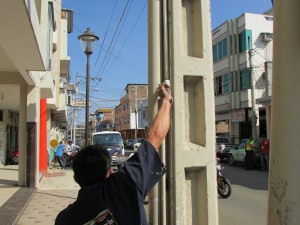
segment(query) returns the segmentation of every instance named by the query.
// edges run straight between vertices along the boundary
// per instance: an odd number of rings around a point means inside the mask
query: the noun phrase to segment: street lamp
[[[93,32],[89,29],[91,28],[87,28],[87,29],[82,35],[78,36],[78,40],[79,39],[83,50],[87,57],[86,74],[86,103],[85,122],[85,144],[87,147],[88,143],[88,134],[89,116],[89,94],[90,74],[90,67],[89,63],[90,55],[92,54],[94,46],[99,39],[99,37],[93,34]]]

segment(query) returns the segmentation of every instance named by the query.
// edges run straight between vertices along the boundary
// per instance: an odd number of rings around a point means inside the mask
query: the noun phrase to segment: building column
[[[26,162],[27,154],[27,84],[21,82],[20,87],[20,100],[19,121],[19,138],[19,162],[18,183],[19,181],[18,186],[23,187],[27,187],[27,182],[26,178],[27,170],[27,160]]]
[[[26,168],[27,169],[26,176],[26,187],[37,187],[39,180],[39,159],[40,153],[39,155],[40,139],[40,126],[39,128],[40,122],[40,88],[32,86],[28,86],[27,103],[27,133],[28,137],[27,138],[27,154],[26,161],[27,159]]]
[[[274,43],[273,72],[272,97],[271,128],[270,169],[269,184],[268,225],[280,225],[284,224],[293,225],[298,225],[300,220],[300,195],[299,188],[300,184],[299,173],[300,158],[299,135],[300,122],[299,118],[300,112],[300,103],[299,99],[300,93],[300,78],[299,74],[300,68],[300,43],[299,39],[300,35],[300,28],[299,24],[300,18],[300,0],[292,0],[286,1],[276,0],[274,3]]]
[[[270,138],[271,124],[271,106],[267,104],[266,107],[266,129],[267,133],[266,137],[269,138]]]

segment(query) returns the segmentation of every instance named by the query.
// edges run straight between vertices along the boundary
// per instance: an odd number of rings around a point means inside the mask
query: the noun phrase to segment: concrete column
[[[156,89],[157,91],[157,86],[161,81],[161,33],[160,26],[161,22],[160,11],[160,1],[149,1],[148,4],[148,50],[148,81],[149,85],[148,90],[148,99],[149,125],[156,114],[158,109],[157,102],[157,96]],[[158,184],[152,190],[149,195],[149,207],[148,218],[149,224],[157,225],[159,220],[159,215],[158,198]]]
[[[203,225],[218,225],[218,215],[216,173],[215,140],[215,119],[213,81],[213,69],[211,39],[210,0],[195,0],[193,1],[169,1],[170,7],[170,40],[171,56],[170,60],[171,68],[171,81],[173,85],[173,92],[174,100],[171,131],[172,137],[172,145],[168,154],[171,159],[171,170],[168,171],[170,176],[168,185],[170,193],[170,197],[168,200],[167,214],[171,216],[166,224]]]
[[[267,134],[267,138],[270,138],[271,124],[270,122],[271,118],[271,107],[270,105],[266,105],[266,126]]]
[[[40,120],[40,88],[33,86],[28,86],[27,103],[27,136],[28,134],[27,143],[27,170],[26,174],[27,178],[26,177],[27,182],[26,187],[37,187],[39,182],[39,158],[40,134],[40,126],[39,128]]]
[[[19,150],[19,161],[18,186],[23,187],[27,187],[26,176],[27,171],[26,167],[27,147],[27,84],[21,82],[20,87],[20,100],[19,121]]]
[[[284,224],[293,225],[298,225],[300,220],[300,194],[299,190],[300,184],[299,176],[300,154],[299,130],[300,124],[299,116],[300,114],[300,100],[299,102],[300,90],[299,86],[300,82],[300,56],[299,52],[300,48],[300,28],[299,24],[300,18],[300,0],[292,0],[286,1],[276,0],[274,3],[274,44],[272,96],[271,129],[271,147],[269,189],[268,225],[280,225]]]

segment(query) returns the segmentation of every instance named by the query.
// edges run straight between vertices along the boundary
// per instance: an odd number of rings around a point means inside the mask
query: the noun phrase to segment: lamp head
[[[99,39],[99,37],[94,34],[91,30],[92,29],[88,28],[87,29],[83,34],[78,36],[78,38],[80,41],[83,51],[87,54],[92,54],[94,47],[96,43]]]

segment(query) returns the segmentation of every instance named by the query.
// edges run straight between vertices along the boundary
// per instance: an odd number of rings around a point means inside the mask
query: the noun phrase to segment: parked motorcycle
[[[10,152],[9,161],[10,165],[17,165],[19,162],[19,150],[17,149],[15,149]]]
[[[220,163],[218,158],[217,160],[217,184],[218,194],[223,198],[228,198],[231,194],[232,190],[230,181],[225,177],[221,174],[222,167]]]
[[[63,154],[64,158],[65,156],[66,162],[65,166],[67,167],[71,166],[73,160],[75,156],[78,152],[78,150],[74,150],[76,151],[71,151],[69,156],[68,154],[64,152]]]

